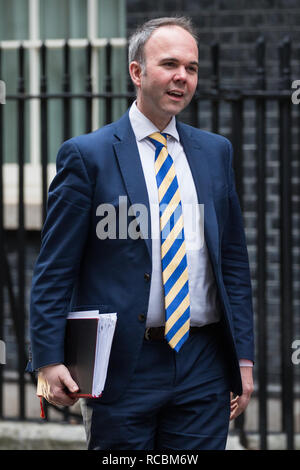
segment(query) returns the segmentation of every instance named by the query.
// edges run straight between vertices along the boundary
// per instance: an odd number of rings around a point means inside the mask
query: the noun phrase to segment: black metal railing
[[[244,215],[249,211],[255,213],[255,236],[249,241],[254,253],[252,274],[254,287],[256,328],[256,363],[255,367],[256,381],[255,395],[258,401],[257,431],[259,435],[259,448],[268,449],[269,422],[268,405],[270,394],[268,343],[272,332],[268,326],[268,275],[269,263],[267,250],[268,238],[266,218],[268,193],[266,184],[267,178],[267,158],[268,140],[267,107],[271,103],[277,115],[279,177],[276,195],[280,201],[278,219],[280,274],[278,302],[280,306],[277,335],[281,337],[280,350],[276,353],[280,356],[279,387],[278,398],[281,404],[282,423],[281,430],[286,436],[286,447],[292,450],[295,446],[295,420],[294,411],[296,396],[295,370],[291,360],[291,347],[297,325],[293,286],[295,279],[293,267],[293,248],[294,244],[292,220],[295,210],[292,200],[293,195],[292,178],[293,143],[296,138],[298,147],[300,139],[296,124],[300,122],[292,117],[291,88],[292,75],[291,64],[291,43],[287,37],[281,42],[278,49],[278,88],[267,89],[265,39],[261,36],[255,45],[256,57],[256,66],[253,70],[252,87],[222,87],[220,71],[222,53],[218,43],[211,45],[211,82],[209,87],[203,88],[200,83],[196,94],[184,116],[186,121],[197,127],[204,123],[208,130],[222,133],[223,104],[230,105],[230,131],[228,136],[232,141],[235,153],[234,162],[237,186]],[[18,50],[18,88],[16,94],[8,94],[6,99],[17,103],[16,123],[18,146],[17,154],[18,172],[18,215],[16,252],[18,260],[16,286],[13,282],[6,249],[7,231],[4,225],[3,173],[4,153],[4,132],[3,107],[0,105],[0,239],[1,251],[0,278],[0,339],[4,333],[4,293],[6,289],[9,306],[9,313],[13,322],[17,346],[19,402],[19,419],[26,419],[25,398],[26,394],[24,369],[27,362],[25,320],[28,315],[25,287],[26,231],[24,219],[24,210],[25,120],[25,107],[31,99],[40,99],[41,121],[41,171],[42,191],[41,212],[45,220],[48,183],[47,177],[49,129],[48,106],[51,100],[61,100],[63,119],[63,140],[68,139],[72,135],[71,120],[71,105],[73,99],[82,99],[85,106],[85,126],[86,133],[92,131],[92,116],[94,103],[98,100],[105,111],[105,122],[109,123],[112,119],[112,106],[115,99],[123,98],[129,106],[134,99],[133,87],[128,80],[128,92],[118,93],[112,91],[112,59],[113,49],[109,41],[106,47],[106,65],[104,89],[101,93],[94,93],[92,87],[92,43],[86,45],[86,71],[85,90],[80,93],[71,93],[70,48],[67,40],[62,51],[63,62],[61,91],[48,93],[47,50],[45,43],[40,46],[40,94],[32,95],[26,91],[24,64],[25,49],[21,45]],[[245,171],[245,137],[248,131],[246,119],[248,102],[253,106],[254,115],[255,177],[256,196],[254,206],[249,209],[249,198],[244,184],[247,178]],[[236,421],[235,429],[239,432],[243,443],[247,445],[248,431],[244,415]],[[3,406],[4,367],[0,365],[0,418],[6,418]],[[209,102],[209,110],[202,114],[201,105]],[[61,411],[63,419],[68,419],[70,415],[66,409]],[[1,51],[0,47],[0,79],[1,75]]]

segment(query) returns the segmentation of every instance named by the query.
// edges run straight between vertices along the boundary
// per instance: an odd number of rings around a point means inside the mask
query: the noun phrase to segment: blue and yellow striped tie
[[[190,307],[188,274],[183,222],[182,206],[180,198],[178,183],[172,158],[169,154],[167,148],[167,135],[156,132],[149,136],[150,141],[156,146],[155,159],[155,169],[159,200],[160,216],[161,244],[162,274],[165,297],[165,337],[170,346],[178,352],[183,344],[189,336],[190,320]]]

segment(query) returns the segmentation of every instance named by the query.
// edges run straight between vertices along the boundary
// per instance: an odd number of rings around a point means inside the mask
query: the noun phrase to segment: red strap
[[[40,410],[41,408],[40,417],[43,419],[45,419],[45,415],[43,405],[43,399],[44,398],[40,397]]]

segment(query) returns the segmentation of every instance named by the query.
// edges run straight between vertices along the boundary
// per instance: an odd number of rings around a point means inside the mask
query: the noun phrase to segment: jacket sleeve
[[[72,293],[76,280],[89,227],[92,194],[93,188],[82,157],[76,145],[72,139],[62,144],[57,157],[57,173],[49,189],[47,216],[42,232],[42,240],[40,252],[34,270],[32,284],[30,306],[30,332],[32,359],[31,369],[36,369],[45,365],[64,362],[64,336],[66,317]]]
[[[232,314],[235,340],[239,359],[247,359],[254,361],[253,315],[252,300],[252,293],[248,254],[241,210],[235,186],[234,173],[232,164],[233,158],[233,153],[232,146],[228,141],[229,163],[228,171],[229,189],[229,210],[223,233],[221,251],[223,280],[228,297]]]

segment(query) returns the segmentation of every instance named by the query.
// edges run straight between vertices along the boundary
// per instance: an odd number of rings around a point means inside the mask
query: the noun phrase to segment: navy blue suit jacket
[[[120,120],[91,133],[70,139],[61,146],[57,159],[57,173],[49,189],[47,217],[42,232],[41,250],[35,267],[32,284],[30,318],[30,327],[33,370],[48,364],[64,363],[64,336],[66,316],[70,309],[79,310],[98,309],[102,312],[117,312],[118,318],[112,349],[103,401],[108,402],[116,400],[124,393],[136,364],[144,334],[150,288],[149,275],[152,271],[151,248],[151,238],[146,234],[136,240],[129,237],[99,240],[96,231],[100,218],[97,214],[98,205],[106,203],[113,205],[116,211],[117,235],[119,227],[118,219],[120,196],[128,197],[128,205],[144,204],[150,213],[146,186],[135,138],[127,112]],[[216,281],[222,314],[222,325],[225,349],[228,359],[232,391],[241,394],[241,383],[238,358],[253,359],[253,319],[249,265],[241,212],[235,188],[232,166],[232,150],[230,142],[223,137],[176,122],[181,141],[187,156],[196,187],[199,204],[204,204],[204,228],[205,238]],[[132,215],[128,220],[128,224],[135,220]],[[151,235],[149,214],[148,227]]]

